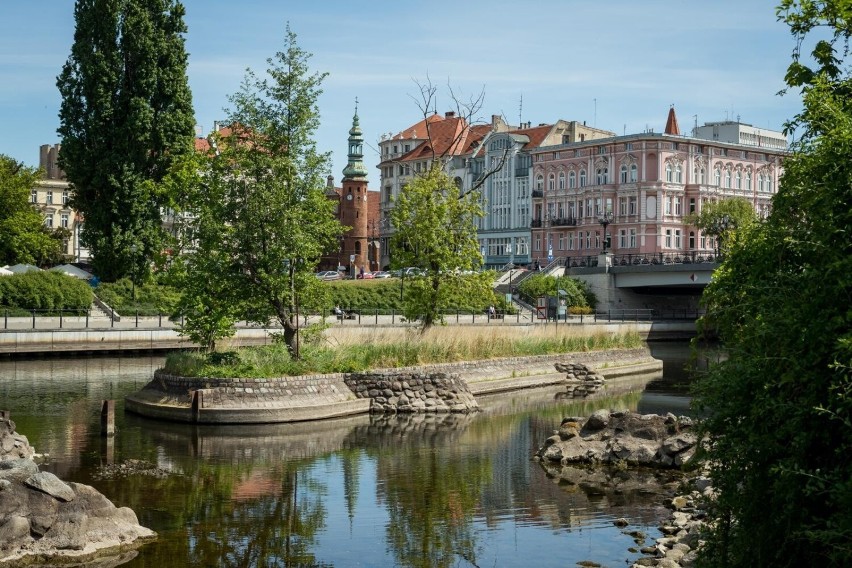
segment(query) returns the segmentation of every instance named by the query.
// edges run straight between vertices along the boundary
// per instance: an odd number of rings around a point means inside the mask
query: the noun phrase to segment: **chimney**
[[[455,112],[453,111],[448,111],[446,112],[445,113],[445,118],[449,119],[450,118],[454,118],[455,116]]]

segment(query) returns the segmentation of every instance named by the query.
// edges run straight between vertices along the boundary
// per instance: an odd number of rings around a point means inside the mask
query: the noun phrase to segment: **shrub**
[[[0,278],[0,306],[25,310],[41,310],[45,311],[76,310],[84,311],[90,308],[92,300],[92,291],[88,283],[79,279],[56,272],[48,271],[36,272],[35,271]]]
[[[585,282],[565,276],[555,277],[543,274],[534,274],[520,283],[518,289],[521,294],[530,298],[535,298],[543,296],[556,296],[559,290],[565,291],[566,304],[570,307],[587,307],[594,309],[597,303],[597,299]]]
[[[180,296],[178,291],[173,287],[153,280],[134,286],[130,279],[125,278],[112,283],[100,283],[95,290],[97,296],[121,315],[134,315],[137,311],[141,315],[155,315],[171,313],[175,310]]]

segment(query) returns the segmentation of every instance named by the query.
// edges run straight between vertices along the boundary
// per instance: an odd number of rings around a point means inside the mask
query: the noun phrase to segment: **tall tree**
[[[794,122],[803,129],[803,135],[784,165],[785,170],[769,218],[735,241],[705,294],[707,318],[721,337],[728,357],[699,382],[698,402],[708,415],[704,425],[710,436],[707,456],[718,498],[712,510],[712,535],[702,553],[704,565],[772,567],[807,566],[840,567],[852,565],[852,375],[852,243],[849,232],[852,223],[852,99],[849,95],[852,82],[842,61],[852,24],[852,5],[848,1],[788,2],[779,7],[779,17],[790,25],[798,46],[786,80],[791,87],[803,87],[804,106]],[[827,27],[835,39],[815,43],[814,68],[804,67],[797,51],[811,29]]]
[[[437,160],[428,171],[415,177],[400,193],[389,216],[394,228],[391,244],[394,253],[393,262],[396,267],[419,267],[424,273],[410,278],[403,311],[408,319],[420,319],[422,331],[442,321],[442,311],[447,309],[450,295],[464,289],[469,297],[493,297],[492,275],[488,273],[465,274],[480,266],[482,261],[478,245],[475,220],[483,215],[478,194],[474,192],[463,193],[452,181]]]
[[[42,264],[60,256],[61,241],[53,237],[44,225],[43,217],[30,203],[31,190],[35,187],[40,177],[37,169],[29,168],[7,156],[0,154],[0,265],[9,265],[19,263],[31,263]]]
[[[738,233],[747,231],[758,219],[754,207],[750,201],[744,198],[736,197],[715,201],[711,201],[702,205],[701,213],[687,216],[686,221],[701,230],[704,235],[715,237],[718,241],[720,253],[724,253],[725,246],[729,246]]]
[[[216,298],[239,307],[238,311],[244,319],[265,324],[274,319],[283,329],[282,339],[297,358],[298,302],[318,284],[313,272],[323,252],[333,247],[343,229],[334,216],[332,203],[324,195],[325,177],[329,169],[329,156],[317,152],[313,137],[320,121],[317,101],[325,74],[309,72],[309,55],[298,47],[295,34],[287,27],[284,49],[268,60],[268,76],[262,78],[249,71],[240,91],[231,97],[232,109],[228,111],[230,127],[213,136],[214,150],[204,157],[205,165],[194,183],[178,184],[191,187],[180,208],[188,213],[187,244],[193,249],[190,255],[206,255],[206,261],[191,263],[189,277],[228,282],[231,293],[219,293]]]
[[[157,188],[175,158],[192,150],[194,121],[191,97],[186,74],[184,7],[178,0],[77,0],[75,7],[76,29],[70,55],[56,82],[62,97],[59,116],[61,144],[59,161],[74,189],[71,203],[84,217],[82,239],[92,252],[94,269],[103,280],[112,281],[125,276],[140,280],[148,272],[151,259],[161,250],[163,239],[161,209],[170,203]]]

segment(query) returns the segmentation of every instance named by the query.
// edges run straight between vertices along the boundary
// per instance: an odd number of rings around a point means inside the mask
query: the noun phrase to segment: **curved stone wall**
[[[384,371],[369,373],[351,373],[344,380],[348,387],[360,398],[369,398],[371,402],[370,413],[467,412],[478,410],[478,405],[465,382],[458,375],[445,373]]]

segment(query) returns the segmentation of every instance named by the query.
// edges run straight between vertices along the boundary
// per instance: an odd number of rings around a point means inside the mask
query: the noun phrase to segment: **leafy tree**
[[[564,298],[568,307],[596,307],[597,300],[587,284],[579,280],[565,276],[555,277],[544,274],[535,274],[522,281],[518,288],[521,293],[532,299],[544,296],[556,296],[560,289],[566,293]]]
[[[92,251],[94,271],[105,281],[114,281],[126,275],[140,281],[148,274],[151,259],[162,249],[161,208],[169,205],[166,196],[157,191],[157,184],[166,174],[174,159],[192,150],[194,127],[192,103],[186,75],[187,59],[184,43],[184,7],[178,0],[77,0],[75,7],[75,35],[70,55],[56,82],[62,97],[59,132],[62,146],[59,161],[74,189],[71,203],[85,218],[81,238]]]
[[[704,563],[709,566],[852,566],[852,371],[852,312],[849,308],[852,285],[852,239],[848,238],[852,221],[852,171],[852,100],[849,96],[850,76],[841,73],[834,43],[818,42],[814,56],[820,68],[805,73],[796,56],[787,79],[789,85],[803,87],[805,105],[796,122],[805,132],[784,165],[785,171],[769,218],[732,243],[727,258],[706,290],[707,323],[717,330],[729,356],[700,381],[697,402],[707,413],[705,428],[711,437],[707,457],[718,496],[713,512],[713,534],[704,550]],[[852,14],[848,2],[783,2],[779,14],[790,26],[800,45],[806,32],[817,26],[834,29],[844,55]]]
[[[8,265],[20,263],[30,263],[43,264],[59,255],[61,241],[52,237],[50,232],[45,228],[42,216],[30,203],[30,192],[36,185],[40,176],[38,170],[29,168],[7,156],[0,154],[0,236],[0,265]]]
[[[484,273],[465,278],[461,273],[478,267],[482,260],[479,250],[474,221],[483,214],[476,193],[462,194],[443,169],[440,162],[434,162],[431,168],[415,178],[400,191],[390,215],[394,230],[392,237],[393,267],[418,267],[424,272],[419,276],[405,277],[407,287],[404,308],[407,319],[420,319],[423,331],[442,320],[442,311],[449,308],[450,291],[463,289],[470,297],[491,297],[492,274]]]
[[[686,217],[686,222],[695,226],[706,235],[718,238],[720,253],[724,252],[724,247],[730,244],[731,240],[736,238],[738,231],[747,231],[758,219],[754,207],[749,200],[737,197],[713,201],[702,204],[701,214],[692,214]]]
[[[313,272],[323,252],[332,248],[343,230],[333,214],[333,205],[324,195],[325,178],[329,165],[328,155],[317,153],[313,136],[320,121],[317,101],[325,74],[308,72],[308,55],[297,46],[295,34],[287,27],[284,50],[268,60],[268,77],[262,79],[249,70],[240,91],[230,98],[233,108],[227,112],[231,126],[213,137],[214,152],[187,160],[174,169],[172,187],[177,188],[180,209],[188,220],[183,248],[190,251],[186,265],[188,278],[205,280],[216,287],[215,299],[224,305],[216,313],[265,324],[274,319],[283,329],[282,337],[292,356],[298,357],[297,339],[299,302],[309,296],[318,283]],[[184,293],[196,297],[195,304],[211,292],[197,283],[183,289]],[[187,321],[198,315],[186,312]]]

